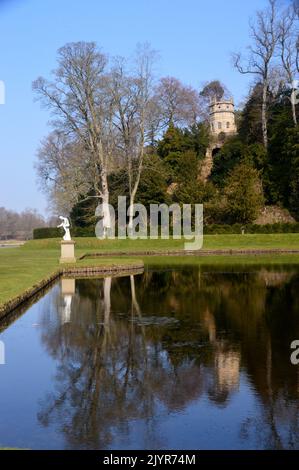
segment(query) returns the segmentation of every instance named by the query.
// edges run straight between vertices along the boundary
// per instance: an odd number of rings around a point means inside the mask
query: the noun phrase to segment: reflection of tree
[[[125,440],[129,434],[131,420],[144,420],[144,447],[156,448],[164,445],[157,438],[154,425],[156,416],[163,416],[163,412],[182,410],[191,401],[205,394],[216,406],[227,407],[231,395],[239,388],[240,374],[245,372],[259,396],[259,413],[243,424],[241,436],[262,435],[256,445],[274,448],[298,446],[298,414],[295,410],[298,398],[298,376],[295,368],[289,364],[289,344],[299,332],[297,296],[299,277],[293,273],[279,276],[270,271],[241,273],[227,268],[225,273],[199,268],[150,272],[140,276],[77,281],[76,295],[72,298],[72,323],[64,324],[44,316],[42,339],[50,354],[58,360],[56,380],[57,390],[42,401],[39,419],[45,425],[51,421],[56,422],[63,433],[70,448],[106,448],[112,445],[116,434]],[[138,320],[152,317],[173,317],[180,322],[146,327]],[[286,317],[282,315],[287,305]]]
[[[72,295],[68,294],[65,294],[63,297],[63,304],[61,307],[61,321],[64,325],[64,323],[69,323],[71,319],[71,309],[72,299]]]
[[[208,341],[213,350],[211,354],[206,353],[200,361],[212,367],[205,375],[205,389],[210,380],[209,396],[216,403],[225,405],[229,396],[238,385],[240,370],[246,368],[249,379],[255,388],[261,401],[260,409],[261,413],[260,419],[251,422],[252,435],[258,435],[258,423],[260,423],[260,433],[269,436],[265,439],[256,440],[258,447],[263,442],[266,448],[278,448],[291,446],[291,442],[299,446],[298,398],[299,386],[298,374],[296,368],[290,364],[290,344],[293,339],[299,337],[299,298],[298,294],[299,278],[295,270],[277,267],[253,269],[228,268],[222,274],[223,266],[207,270],[202,267],[200,289],[196,288],[198,278],[197,269],[190,269],[187,275],[183,270],[176,273],[176,278],[170,273],[172,279],[167,286],[165,303],[169,305],[177,305],[176,314],[185,318],[188,314],[191,327],[188,332],[183,328],[173,331],[167,341],[171,359],[175,362],[183,357],[176,351],[172,354],[171,345],[174,341],[189,342],[190,346],[185,348],[184,355],[193,356],[192,341],[203,340],[206,331]],[[183,287],[182,292],[178,287],[181,283]],[[164,281],[168,273],[164,272]]]
[[[188,379],[192,388],[192,394],[196,393],[196,382],[198,374],[198,368],[190,370],[187,365],[177,368],[175,375],[172,367],[164,360],[161,347],[149,341],[145,344],[144,329],[128,319],[118,321],[110,316],[110,300],[111,279],[93,281],[78,281],[79,291],[82,283],[85,294],[74,299],[72,311],[72,322],[66,326],[57,321],[55,330],[50,328],[50,335],[45,331],[48,325],[44,324],[43,340],[46,344],[49,352],[59,359],[59,366],[56,377],[57,389],[55,394],[47,396],[41,405],[40,420],[46,426],[52,419],[58,423],[67,440],[69,447],[107,447],[112,440],[114,427],[125,437],[131,419],[151,419],[158,408],[168,399],[172,406],[176,406],[176,396],[180,396],[179,402],[182,406],[186,400],[185,387]],[[131,308],[127,310],[131,314],[139,310],[134,284],[134,279],[130,278],[131,290]],[[146,428],[147,439],[151,439],[152,444],[159,447],[149,421]],[[86,297],[86,282],[91,282],[91,298]],[[94,297],[95,288],[92,284],[96,284],[99,292],[98,296]],[[175,394],[173,390],[181,388],[181,394]],[[157,393],[162,386],[163,393]]]

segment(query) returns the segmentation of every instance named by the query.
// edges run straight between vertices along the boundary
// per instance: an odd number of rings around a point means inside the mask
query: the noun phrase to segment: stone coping
[[[133,263],[97,266],[72,266],[59,268],[51,274],[34,285],[30,288],[24,291],[21,295],[17,296],[1,305],[0,306],[0,322],[7,315],[27,302],[59,278],[63,276],[82,277],[101,276],[110,275],[115,276],[119,274],[126,275],[137,273],[142,273],[144,268],[144,263],[141,261],[137,261]]]
[[[101,257],[126,256],[196,256],[201,257],[215,255],[252,255],[275,254],[299,254],[299,249],[279,249],[281,248],[273,249],[254,249],[222,249],[200,250],[157,250],[135,251],[118,251],[106,253],[104,252],[100,252],[88,253],[83,255],[79,258],[80,260],[84,259]]]

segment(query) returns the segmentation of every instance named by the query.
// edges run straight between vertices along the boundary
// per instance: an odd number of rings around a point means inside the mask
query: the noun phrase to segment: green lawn
[[[299,234],[247,234],[243,235],[205,235],[203,249],[271,249],[275,248],[286,249],[299,249]],[[77,246],[76,244],[77,253],[81,254],[87,251],[127,251],[162,250],[176,250],[183,249],[184,244],[182,240],[129,240],[99,240],[95,238],[76,238]],[[25,243],[24,249],[38,248],[59,249],[59,239],[48,239],[46,240],[36,240]]]
[[[59,268],[60,240],[56,239],[36,240],[27,242],[24,246],[17,248],[0,248],[0,305],[25,291],[44,278],[48,276]],[[76,262],[81,266],[121,264],[126,264],[132,261],[123,254],[109,259],[109,252],[139,252],[149,250],[178,250],[183,248],[182,240],[110,240],[102,241],[95,238],[77,238],[76,243],[76,253],[77,259],[85,253],[104,252],[107,256],[94,259],[86,259]],[[204,240],[204,249],[295,249],[299,249],[299,234],[275,234],[271,235],[263,234],[248,235],[205,235]],[[233,263],[265,263],[269,264],[278,263],[299,264],[299,255],[286,254],[288,255],[239,256],[195,257],[170,258],[163,256],[147,258],[146,262],[153,264],[164,264],[217,263],[222,264]]]
[[[46,246],[42,247],[31,242],[29,247],[25,245],[18,248],[4,248],[0,249],[0,305],[20,295],[26,290],[30,288],[44,278],[46,278],[59,269],[59,260],[60,252],[59,245],[55,248]],[[123,264],[129,264],[136,260],[129,259],[125,257],[119,258],[115,257],[110,259],[108,257],[97,259],[85,259],[80,261],[75,265],[82,266],[95,266],[93,265],[107,266]],[[86,251],[78,250],[77,256],[80,252],[82,254]]]
[[[217,255],[201,257],[197,256],[185,256],[181,257],[175,256],[148,256],[143,259],[146,265],[150,267],[155,267],[159,268],[172,266],[182,266],[186,267],[192,265],[200,265],[204,267],[211,267],[214,272],[215,267],[220,269],[230,267],[245,268],[249,270],[254,269],[258,266],[265,266],[270,267],[281,266],[285,270],[287,266],[291,268],[293,266],[299,267],[299,254],[278,254],[272,255],[268,254],[266,255]]]

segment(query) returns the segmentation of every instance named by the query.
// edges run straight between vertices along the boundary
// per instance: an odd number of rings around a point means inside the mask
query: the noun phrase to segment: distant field
[[[26,241],[14,240],[0,240],[0,247],[13,246],[20,246],[24,244],[25,242]]]

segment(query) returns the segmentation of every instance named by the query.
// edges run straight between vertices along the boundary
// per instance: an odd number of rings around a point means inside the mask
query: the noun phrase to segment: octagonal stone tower
[[[231,136],[237,133],[237,129],[235,119],[234,103],[233,99],[227,99],[217,100],[215,97],[210,104],[210,126],[212,138],[209,146],[207,150],[205,159],[203,160],[199,176],[199,179],[206,182],[211,173],[213,165],[213,158],[223,145],[225,141],[225,137]]]
[[[216,137],[221,133],[230,134],[234,134],[237,132],[235,120],[234,104],[233,99],[223,100],[217,101],[215,97],[211,102],[210,107],[210,123],[212,135]]]

